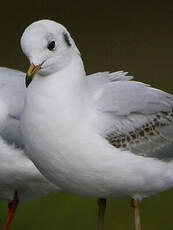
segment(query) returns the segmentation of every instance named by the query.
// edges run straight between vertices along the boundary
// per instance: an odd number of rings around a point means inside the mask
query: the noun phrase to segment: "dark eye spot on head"
[[[49,42],[47,47],[51,52],[55,47],[55,41],[50,41],[52,42]]]
[[[66,32],[63,33],[64,39],[65,41],[68,46],[71,47],[72,44],[71,44],[69,36]]]

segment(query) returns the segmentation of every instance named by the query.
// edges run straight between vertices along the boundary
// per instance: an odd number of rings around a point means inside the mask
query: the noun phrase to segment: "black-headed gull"
[[[135,210],[135,218],[136,229],[140,230],[139,215],[139,201],[146,197],[173,187],[173,170],[172,151],[173,141],[172,137],[173,131],[173,96],[167,93],[140,82],[132,81],[125,77],[109,82],[104,82],[97,80],[94,85],[89,83],[79,51],[66,28],[60,24],[49,20],[43,20],[32,23],[24,32],[21,39],[21,46],[24,53],[28,58],[31,64],[26,77],[26,86],[28,87],[24,112],[22,118],[22,133],[31,159],[45,176],[55,184],[60,186],[65,190],[81,195],[102,198],[99,200],[100,210],[99,229],[103,228],[103,217],[107,198],[112,197],[128,196],[132,197]]]

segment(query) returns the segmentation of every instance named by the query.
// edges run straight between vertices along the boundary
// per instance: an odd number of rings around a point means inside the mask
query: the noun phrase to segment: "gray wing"
[[[19,126],[19,118],[24,106],[25,91],[24,78],[25,74],[19,71],[14,70],[7,68],[0,68],[0,134],[7,142],[12,143],[13,143],[19,147],[23,147],[23,142],[21,138]]]
[[[97,108],[104,116],[104,122],[99,118],[98,126],[102,135],[114,146],[123,150],[128,150],[136,154],[137,154],[149,157],[154,157],[168,160],[173,157],[173,153],[172,149],[173,145],[173,96],[167,93],[140,82],[130,81],[128,78],[121,80],[121,76],[117,81],[110,81],[95,89],[95,93],[100,96],[96,98],[95,104]]]

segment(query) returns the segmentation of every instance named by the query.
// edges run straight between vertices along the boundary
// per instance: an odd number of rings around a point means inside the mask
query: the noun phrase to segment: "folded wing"
[[[106,121],[103,128],[101,119],[98,119],[98,127],[101,126],[100,131],[105,138],[114,146],[123,150],[128,150],[136,154],[137,154],[149,157],[154,157],[168,160],[173,157],[173,153],[172,149],[173,145],[173,96],[167,93],[140,82],[132,81],[127,77],[121,80],[121,77],[114,81],[109,81],[98,88],[95,92],[97,95],[95,103],[97,110],[100,111]]]

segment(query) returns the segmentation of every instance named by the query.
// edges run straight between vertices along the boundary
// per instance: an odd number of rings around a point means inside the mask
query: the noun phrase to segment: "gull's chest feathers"
[[[80,120],[85,119],[85,117],[87,112],[84,106],[85,96],[79,84],[70,83],[66,79],[61,77],[58,80],[57,76],[45,77],[36,76],[36,78],[28,89],[25,109],[23,119],[23,126],[25,130],[24,135],[28,132],[27,143],[30,138],[30,145],[32,146],[36,145],[38,147],[36,140],[50,146],[55,142],[59,151],[59,146],[67,140],[69,136],[74,136],[78,129],[80,123],[86,124]],[[47,139],[48,135],[50,138],[48,143]],[[30,111],[32,111],[32,115],[31,117]]]

